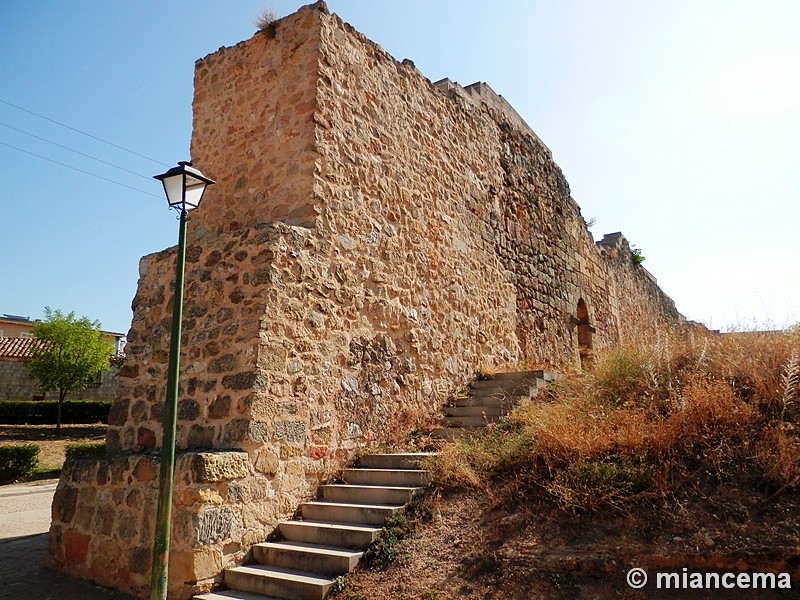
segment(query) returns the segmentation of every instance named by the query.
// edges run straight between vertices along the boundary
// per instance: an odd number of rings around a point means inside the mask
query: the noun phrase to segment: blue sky
[[[465,85],[481,79],[506,98],[552,150],[586,219],[595,218],[594,237],[621,230],[645,254],[647,266],[684,315],[717,328],[788,325],[800,321],[800,237],[800,4],[794,0],[651,0],[593,0],[477,2],[330,0],[328,7],[399,59],[410,58],[432,82],[446,76]],[[302,3],[283,1],[110,1],[6,0],[0,4],[0,254],[0,312],[40,318],[45,305],[98,319],[106,330],[128,331],[140,257],[175,244],[178,226],[153,175],[188,157],[194,60],[254,35],[254,18],[268,5],[281,17],[295,11]],[[131,154],[34,115],[31,111],[138,153]],[[126,171],[81,156],[39,138],[91,155]],[[64,163],[139,190],[133,190],[55,163]]]

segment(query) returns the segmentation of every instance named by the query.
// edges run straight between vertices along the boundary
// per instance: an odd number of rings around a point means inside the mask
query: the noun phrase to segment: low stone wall
[[[48,399],[58,399],[58,392],[43,393],[39,391],[37,382],[30,377],[30,373],[23,361],[0,361],[0,398],[7,400],[30,400],[34,398],[43,396]],[[91,386],[80,392],[71,392],[66,395],[67,400],[87,399],[94,400],[111,400],[115,397],[119,380],[119,368],[114,367],[109,371],[100,374],[100,384]]]

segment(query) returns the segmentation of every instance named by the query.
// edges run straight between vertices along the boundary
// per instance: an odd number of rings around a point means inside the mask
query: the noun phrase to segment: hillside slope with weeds
[[[432,465],[436,490],[431,519],[403,541],[396,564],[379,572],[364,571],[351,578],[348,598],[652,598],[715,597],[718,592],[634,590],[625,584],[625,573],[633,567],[676,571],[791,572],[793,590],[724,590],[727,598],[798,598],[800,574],[800,331],[726,334],[692,331],[646,344],[622,346],[596,358],[593,372],[568,376],[480,436],[445,445]]]

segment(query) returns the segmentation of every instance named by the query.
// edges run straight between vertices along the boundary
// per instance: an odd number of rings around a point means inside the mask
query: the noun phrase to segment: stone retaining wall
[[[410,430],[429,417],[480,369],[574,365],[580,358],[578,331],[591,332],[594,348],[615,344],[639,331],[679,324],[680,317],[646,272],[635,265],[626,241],[616,236],[596,246],[547,147],[500,102],[483,102],[492,91],[485,85],[471,94],[453,85],[439,90],[406,61],[399,63],[318,3],[277,22],[248,41],[210,55],[196,64],[192,157],[196,165],[218,182],[190,218],[179,398],[174,540],[171,555],[170,598],[186,598],[219,580],[222,568],[238,561],[322,482],[361,450],[401,444]],[[150,565],[141,563],[151,538],[155,485],[149,475],[161,444],[175,250],[143,257],[119,393],[109,419],[109,459],[71,464],[62,474],[51,533],[53,566],[145,597]],[[197,478],[194,464],[207,458],[238,466],[221,478]],[[589,313],[582,322],[575,313],[581,300]]]

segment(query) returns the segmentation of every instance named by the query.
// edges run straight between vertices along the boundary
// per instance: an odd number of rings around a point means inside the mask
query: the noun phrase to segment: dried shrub
[[[674,494],[684,486],[708,490],[719,484],[752,485],[760,480],[774,494],[800,486],[800,437],[797,396],[800,386],[800,331],[723,334],[693,329],[660,336],[648,344],[627,344],[598,355],[592,373],[570,375],[518,410],[485,435],[460,442],[442,454],[443,474],[438,476],[442,486],[484,487],[493,479],[511,476],[516,485],[527,485],[531,491],[543,490],[561,507],[574,512],[606,509],[621,511],[638,499]]]
[[[613,351],[600,356],[596,362],[593,373],[598,399],[614,404],[622,404],[626,402],[633,402],[640,403],[653,395],[654,390],[651,373],[653,360],[650,352],[640,347],[621,346]]]
[[[765,481],[771,488],[780,491],[800,485],[800,440],[797,435],[792,435],[780,426],[765,431],[755,448],[755,462],[763,472]]]
[[[455,444],[448,444],[441,448],[435,458],[424,461],[422,468],[428,469],[431,484],[437,488],[446,489],[483,488],[483,481],[471,464],[466,453]]]
[[[277,19],[277,13],[270,7],[264,7],[254,21],[254,24],[257,28],[261,32],[269,39],[274,39],[276,34],[276,27],[275,23]]]

